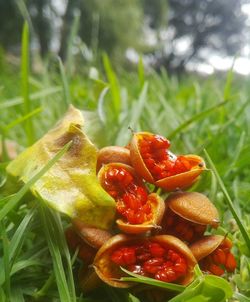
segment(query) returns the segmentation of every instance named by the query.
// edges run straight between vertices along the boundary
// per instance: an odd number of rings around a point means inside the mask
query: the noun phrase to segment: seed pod
[[[147,203],[150,205],[152,213],[152,218],[140,224],[131,224],[126,221],[123,219],[117,219],[116,223],[117,223],[119,229],[125,233],[132,234],[137,234],[144,233],[151,230],[151,229],[160,228],[160,223],[164,213],[165,208],[165,204],[162,198],[158,195],[154,193],[150,193],[148,197]]]
[[[204,195],[200,193],[194,192],[177,192],[169,195],[166,201],[166,209],[164,217],[162,221],[162,228],[164,233],[171,234],[179,238],[188,242],[192,242],[200,238],[204,233],[207,225],[217,228],[219,223],[219,215],[217,210],[208,198]]]
[[[101,281],[97,274],[96,273],[93,267],[89,266],[88,267],[84,265],[83,265],[79,271],[78,275],[79,283],[80,287],[84,293],[90,292],[94,290],[100,286],[101,285]]]
[[[161,179],[155,182],[155,185],[162,188],[166,191],[173,191],[177,189],[185,189],[189,187],[195,183],[200,175],[205,169],[205,163],[203,159],[196,155],[190,154],[188,155],[183,155],[182,157],[189,163],[191,167],[189,171],[180,173],[172,176]]]
[[[109,147],[105,147],[99,150],[97,160],[97,169],[96,167],[97,173],[103,165],[110,163],[123,163],[129,165],[131,165],[130,156],[130,152],[128,148],[117,146],[107,146]]]
[[[65,230],[65,235],[67,243],[68,243],[69,249],[75,252],[78,247],[79,250],[77,256],[80,259],[85,263],[88,264],[92,263],[94,258],[97,251],[97,250],[90,246],[85,242],[82,239],[75,231],[73,228],[74,227],[69,227],[69,228]]]
[[[173,191],[173,190],[186,188],[192,185],[205,168],[205,164],[203,159],[196,155],[188,155],[176,156],[169,151],[170,142],[166,139],[164,137],[147,132],[139,132],[134,134],[131,142],[130,153],[132,164],[138,174],[150,183],[162,188],[167,191]]]
[[[164,201],[155,193],[148,195],[147,189],[141,180],[137,176],[134,169],[132,167],[119,163],[111,163],[102,167],[98,174],[99,180],[102,186],[116,201],[116,207],[119,217],[116,222],[119,228],[124,232],[133,234],[144,233],[154,228],[157,228],[162,218],[165,208]]]
[[[193,270],[196,263],[196,261],[193,255],[187,246],[177,238],[169,235],[161,235],[147,238],[143,237],[138,237],[120,234],[113,237],[102,246],[97,253],[93,263],[96,272],[100,279],[112,286],[117,287],[124,287],[124,288],[132,286],[133,284],[119,281],[119,278],[125,275],[119,267],[122,266],[129,270],[139,274],[170,282],[174,282],[180,284],[188,284],[193,280],[194,272]]]
[[[96,249],[100,248],[106,241],[112,237],[112,234],[108,231],[89,226],[85,224],[79,219],[73,219],[72,222],[73,225],[75,230],[80,237],[89,245],[95,248]]]
[[[236,261],[233,255],[230,251],[231,247],[232,247],[232,243],[229,239],[224,237],[220,235],[211,235],[209,236],[205,236],[201,239],[190,246],[190,249],[201,267],[202,270],[216,275],[222,275],[225,271],[232,272],[234,271],[237,265]]]

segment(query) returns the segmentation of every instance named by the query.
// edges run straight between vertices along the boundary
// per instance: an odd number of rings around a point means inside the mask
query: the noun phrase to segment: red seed
[[[147,192],[144,188],[137,186],[135,189],[134,193],[139,200],[143,202],[141,203],[145,203],[147,202],[147,198],[148,196]]]
[[[212,263],[212,265],[211,263],[208,269],[211,273],[215,275],[220,276],[224,274],[224,270],[219,266]]]
[[[149,246],[149,250],[152,256],[155,257],[163,257],[166,252],[164,248],[163,247],[162,248],[160,244],[156,243],[151,243]]]
[[[237,263],[233,254],[229,252],[226,258],[226,261],[225,266],[227,270],[227,271],[232,272],[236,269],[237,265]]]
[[[130,193],[125,193],[122,198],[127,207],[133,210],[137,210],[141,207],[141,203],[140,199],[139,199],[134,195]]]
[[[172,282],[176,280],[177,278],[176,274],[172,268],[169,268],[165,269],[158,271],[159,272],[155,274],[155,279],[166,282]]]
[[[154,258],[150,259],[145,262],[144,262],[143,266],[143,270],[148,273],[152,274],[156,274],[159,270],[164,261],[162,258]]]
[[[135,264],[136,262],[135,249],[131,247],[123,247],[119,249],[113,252],[113,253],[111,256],[111,260],[117,264],[120,265],[128,265]]]
[[[215,264],[220,264],[225,265],[226,260],[226,256],[224,251],[220,248],[217,248],[214,252],[212,256],[213,260]]]

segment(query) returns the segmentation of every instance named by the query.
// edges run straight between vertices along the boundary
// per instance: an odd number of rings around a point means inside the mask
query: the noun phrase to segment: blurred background
[[[65,63],[72,56],[78,59],[75,68],[81,61],[85,66],[86,63],[97,64],[101,54],[106,51],[114,66],[131,69],[136,64],[141,55],[146,66],[158,70],[165,67],[169,74],[175,73],[181,74],[185,71],[194,71],[205,74],[211,74],[216,71],[224,71],[230,69],[234,60],[234,70],[240,74],[245,75],[250,74],[250,1],[244,0],[124,0],[10,0],[0,0],[0,39],[1,61],[6,60],[13,64],[18,64],[21,46],[21,30],[25,18],[29,22],[31,34],[31,44],[33,68],[39,71],[41,59],[46,59],[53,54],[59,55]]]

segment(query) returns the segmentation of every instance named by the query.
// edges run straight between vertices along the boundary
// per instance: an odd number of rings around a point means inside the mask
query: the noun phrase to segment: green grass
[[[130,127],[135,131],[150,131],[161,134],[171,139],[173,151],[177,153],[196,153],[206,158],[208,168],[213,170],[203,174],[201,181],[192,189],[206,194],[213,200],[220,213],[222,223],[216,233],[227,234],[234,241],[234,250],[238,263],[237,271],[230,278],[236,301],[246,301],[250,294],[250,242],[249,238],[250,228],[250,158],[250,100],[250,79],[235,77],[231,71],[226,77],[214,75],[204,78],[186,74],[181,80],[170,76],[165,72],[147,74],[141,59],[138,68],[138,72],[124,72],[116,73],[107,55],[103,55],[103,65],[98,69],[99,77],[88,76],[89,67],[76,71],[69,76],[63,64],[55,58],[46,63],[43,75],[35,75],[29,72],[28,53],[28,29],[26,25],[23,35],[21,79],[15,67],[5,67],[0,75],[0,108],[1,112],[0,133],[2,138],[15,140],[23,149],[42,136],[64,113],[68,104],[72,103],[83,111],[86,121],[86,131],[94,143],[99,147],[115,144],[126,145],[131,137]],[[70,221],[41,204],[38,200],[27,193],[30,185],[40,177],[66,150],[67,146],[28,183],[18,189],[12,188],[11,196],[6,196],[6,190],[2,190],[6,179],[5,169],[8,159],[0,165],[0,291],[0,301],[71,301],[94,302],[101,301],[138,302],[134,292],[111,288],[104,286],[96,292],[90,294],[81,292],[78,283],[77,271],[80,265],[78,260],[72,262],[64,237],[63,231]],[[85,66],[84,61],[77,64]]]

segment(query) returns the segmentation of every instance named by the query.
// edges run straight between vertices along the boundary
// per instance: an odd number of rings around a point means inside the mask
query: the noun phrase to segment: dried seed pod
[[[177,238],[169,235],[160,235],[146,238],[120,234],[113,237],[100,248],[95,257],[93,264],[97,274],[103,281],[112,286],[117,287],[129,287],[134,284],[119,281],[119,278],[125,275],[120,268],[120,266],[124,267],[132,272],[167,282],[172,282],[180,284],[189,284],[193,279],[194,273],[193,271],[196,261],[193,255],[187,246]]]
[[[99,150],[97,160],[97,169],[96,167],[97,173],[103,165],[110,163],[123,163],[129,165],[131,165],[130,156],[130,152],[128,148],[117,146],[107,146],[109,147],[105,147]]]
[[[171,234],[179,238],[188,242],[192,242],[202,237],[208,225],[217,228],[219,223],[219,216],[218,212],[216,208],[208,198],[204,195],[200,193],[194,192],[177,192],[169,195],[166,201],[166,209],[164,217],[162,221],[162,225],[163,233]]]
[[[82,239],[75,231],[73,228],[74,227],[70,227],[65,230],[65,234],[66,240],[71,251],[72,250],[74,253],[78,247],[79,249],[77,257],[83,261],[84,261],[84,263],[88,264],[92,263],[94,258],[97,251],[97,250],[90,246],[85,242]]]
[[[97,274],[96,273],[93,267],[89,266],[82,266],[80,270],[79,271],[78,276],[80,287],[84,293],[86,293],[94,290],[97,288],[101,285],[101,281]]]
[[[170,142],[164,137],[147,132],[138,132],[133,135],[130,148],[131,162],[137,173],[147,181],[156,185],[157,186],[162,188],[167,191],[171,191],[182,188],[186,188],[192,185],[198,178],[198,177],[205,168],[205,164],[203,159],[196,155],[188,155],[176,156],[168,150]]]
[[[102,186],[116,201],[116,207],[119,217],[117,221],[118,227],[124,232],[134,234],[143,233],[157,227],[161,220],[165,209],[165,205],[162,199],[155,193],[149,195],[145,186],[141,180],[136,175],[135,171],[132,167],[119,163],[111,163],[102,167],[98,174],[98,177]]]
[[[101,247],[106,241],[112,237],[112,234],[108,231],[89,226],[85,224],[79,219],[73,219],[72,221],[72,225],[73,225],[75,230],[80,237],[89,245],[97,249]]]
[[[177,189],[185,189],[189,187],[195,183],[200,175],[205,169],[205,163],[203,159],[199,156],[190,154],[186,155],[180,156],[188,162],[190,166],[190,170],[176,174],[177,175],[170,176],[159,180],[155,182],[155,185],[162,188],[166,191],[173,191]]]
[[[202,270],[219,276],[225,273],[225,271],[229,272],[233,272],[237,265],[236,261],[233,255],[230,251],[231,247],[232,247],[232,243],[229,239],[224,237],[220,235],[212,235],[208,236],[205,236],[201,239],[190,246],[190,249],[198,262]]]

